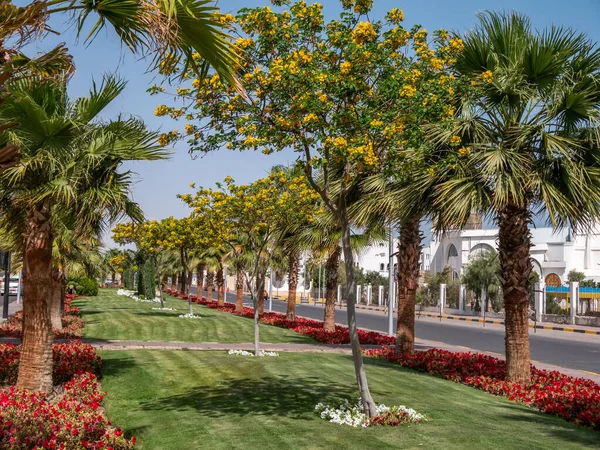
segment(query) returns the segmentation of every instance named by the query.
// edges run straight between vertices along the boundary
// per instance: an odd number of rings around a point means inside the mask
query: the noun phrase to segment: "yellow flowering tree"
[[[375,406],[370,393],[360,351],[355,315],[356,288],[354,274],[354,258],[350,244],[351,220],[348,210],[358,183],[368,175],[382,173],[392,176],[402,173],[407,164],[423,164],[423,159],[411,156],[407,149],[421,146],[420,127],[427,118],[453,115],[452,103],[444,101],[452,94],[453,79],[445,72],[462,43],[443,31],[436,32],[431,42],[426,31],[417,26],[410,30],[401,26],[405,16],[399,8],[392,9],[383,20],[371,21],[368,14],[372,6],[372,0],[342,0],[342,13],[338,19],[325,22],[321,4],[298,1],[273,0],[274,9],[268,6],[240,10],[232,21],[232,33],[238,33],[237,46],[245,73],[241,80],[247,94],[242,96],[225,84],[217,74],[203,80],[193,79],[189,85],[181,86],[176,95],[184,101],[184,107],[159,106],[156,113],[186,120],[185,131],[192,151],[212,151],[224,147],[234,150],[260,150],[267,154],[289,148],[298,153],[308,182],[340,224],[346,274],[346,290],[348,322],[359,391],[367,414],[375,415]],[[172,133],[165,136],[165,145],[185,134]]]
[[[218,183],[216,189],[199,188],[194,194],[179,195],[181,199],[193,209],[192,216],[204,225],[214,241],[229,249],[234,258],[242,253],[251,254],[252,258],[244,275],[254,306],[255,330],[255,353],[260,356],[258,319],[264,310],[264,283],[272,249],[278,246],[285,235],[289,225],[301,220],[311,220],[320,197],[308,185],[304,177],[288,178],[282,170],[274,170],[268,176],[246,185],[239,185],[230,177],[226,177],[223,183]]]

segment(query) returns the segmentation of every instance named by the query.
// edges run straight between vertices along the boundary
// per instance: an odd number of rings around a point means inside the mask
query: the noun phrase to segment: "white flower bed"
[[[141,299],[136,296],[134,291],[131,291],[123,289],[119,289],[118,291],[117,289],[117,295],[127,296],[137,302],[154,303],[161,303],[160,298],[148,299]]]
[[[366,427],[376,425],[397,425],[401,423],[417,423],[426,420],[425,416],[416,412],[414,409],[408,408],[402,405],[389,407],[383,404],[376,405],[377,411],[377,417],[369,419],[365,413],[360,401],[355,405],[350,405],[349,401],[345,400],[337,409],[323,403],[319,403],[315,406],[315,410],[320,416],[323,419],[333,423],[355,427]]]
[[[243,350],[233,350],[233,349],[228,351],[229,356],[230,355],[245,356],[255,356],[255,354],[251,352]],[[279,357],[279,354],[275,352],[259,351],[260,355],[261,356]]]
[[[175,308],[163,307],[164,308],[157,307],[153,307],[152,310],[165,311],[176,311],[176,309]]]
[[[202,317],[200,316],[189,313],[186,314],[177,316],[180,318],[191,319],[199,319]]]

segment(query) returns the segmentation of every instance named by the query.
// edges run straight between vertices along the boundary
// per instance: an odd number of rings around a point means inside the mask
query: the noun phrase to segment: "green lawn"
[[[108,393],[105,404],[109,416],[113,422],[138,438],[139,449],[181,450],[198,449],[388,449],[397,448],[444,449],[569,449],[598,448],[600,434],[462,385],[409,371],[382,361],[367,360],[367,372],[375,400],[389,404],[403,404],[427,415],[430,421],[416,425],[385,428],[355,429],[325,422],[313,413],[314,405],[320,401],[332,403],[341,398],[356,398],[351,357],[344,355],[286,353],[277,358],[255,358],[230,356],[223,352],[165,351],[102,351],[105,364],[102,386]]]
[[[115,290],[100,290],[99,296],[78,299],[74,301],[74,306],[80,307],[85,325],[84,337],[90,339],[105,339],[124,340],[241,343],[253,342],[254,332],[252,320],[199,305],[193,305],[194,314],[200,315],[202,319],[185,319],[177,317],[190,311],[187,301],[169,297],[164,306],[176,308],[176,311],[153,311],[152,307],[160,307],[159,303],[136,302],[128,297],[117,295]],[[312,339],[289,330],[261,324],[260,329],[262,343],[317,343]]]

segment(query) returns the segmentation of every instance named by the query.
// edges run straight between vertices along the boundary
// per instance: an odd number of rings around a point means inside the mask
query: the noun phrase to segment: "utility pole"
[[[393,240],[393,229],[391,223],[389,226],[389,268],[388,272],[389,276],[388,299],[388,335],[393,336],[394,334],[393,326],[394,310],[394,263]]]

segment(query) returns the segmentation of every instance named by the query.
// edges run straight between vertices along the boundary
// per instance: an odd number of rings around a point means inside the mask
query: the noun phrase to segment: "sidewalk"
[[[17,304],[16,299],[9,303],[8,317],[9,316],[10,317],[16,313],[18,311],[22,309],[22,300],[19,304],[18,302]],[[1,323],[5,320],[0,317],[0,323]]]

